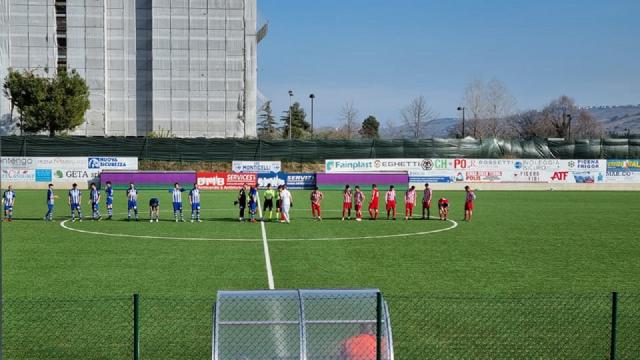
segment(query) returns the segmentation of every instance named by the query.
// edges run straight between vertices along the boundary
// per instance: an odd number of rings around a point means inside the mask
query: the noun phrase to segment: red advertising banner
[[[215,172],[199,172],[196,174],[197,178],[197,182],[200,188],[204,190],[238,190],[246,183],[253,187],[257,185],[257,173],[237,173]]]

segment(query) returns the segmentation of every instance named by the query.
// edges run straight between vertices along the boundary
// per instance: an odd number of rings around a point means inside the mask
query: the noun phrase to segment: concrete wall
[[[179,137],[256,137],[257,58],[256,53],[256,0],[67,0],[67,39],[68,67],[76,70],[86,79],[91,91],[91,107],[86,116],[87,122],[74,131],[74,135],[145,136],[151,131],[167,131]],[[29,69],[40,67],[56,68],[57,56],[55,9],[53,0],[0,0],[0,9],[9,8],[0,17],[0,66]],[[1,19],[6,13],[10,22],[10,38]],[[0,117],[8,113],[7,101],[0,101]],[[0,131],[11,132],[9,128],[0,126]]]

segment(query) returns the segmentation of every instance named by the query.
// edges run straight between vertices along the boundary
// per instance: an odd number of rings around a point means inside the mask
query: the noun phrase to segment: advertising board
[[[276,173],[281,172],[282,167],[280,161],[235,161],[235,159],[232,163],[232,171],[235,173]]]
[[[92,182],[98,182],[101,170],[138,170],[138,157],[115,157],[93,156],[90,157],[2,157],[0,161],[2,168],[2,181],[10,182],[17,188],[41,188],[50,183],[63,187],[70,186],[74,183],[78,183],[80,187],[86,187]]]
[[[606,179],[605,182],[610,183],[616,183],[629,184],[640,183],[640,160],[615,159],[611,159],[607,161]]]
[[[278,186],[286,184],[286,174],[279,172],[281,173],[267,173],[257,174],[258,187],[265,188],[269,183],[274,188]]]
[[[399,189],[406,189],[409,181],[408,173],[324,173],[318,173],[316,176],[316,182],[319,187],[323,189],[342,189],[347,183],[353,188],[356,184],[367,188],[373,184],[377,184],[380,187],[392,185]]]
[[[252,186],[256,186],[258,183],[258,175],[255,173],[238,173],[216,172],[199,172],[196,174],[197,178],[197,182],[201,189],[206,190],[236,190],[241,188],[246,183]]]
[[[297,173],[299,174],[293,173],[295,174],[286,174],[286,184],[287,188],[295,190],[310,190],[315,188],[316,184],[316,174],[312,173]]]
[[[118,189],[127,188],[132,181],[138,188],[145,188],[168,189],[172,187],[176,182],[186,187],[196,182],[196,172],[192,171],[111,171],[107,170],[100,173],[100,182],[103,188],[107,181],[111,181],[114,188]]]

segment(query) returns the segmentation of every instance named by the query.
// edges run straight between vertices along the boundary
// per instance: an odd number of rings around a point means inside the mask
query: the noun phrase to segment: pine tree
[[[273,115],[271,105],[271,101],[267,101],[263,106],[261,115],[259,117],[261,120],[258,125],[258,139],[274,139],[278,137],[278,130],[276,126],[277,121]]]
[[[379,130],[380,124],[378,120],[374,116],[370,115],[363,121],[361,129],[360,128],[359,133],[363,138],[374,139],[379,139]]]
[[[298,102],[297,102],[292,105],[291,111],[292,117],[291,116],[292,139],[299,139],[304,138],[310,135],[310,130],[311,126],[306,120],[306,114]],[[282,127],[282,136],[285,140],[289,138],[289,111],[285,111],[281,117]]]

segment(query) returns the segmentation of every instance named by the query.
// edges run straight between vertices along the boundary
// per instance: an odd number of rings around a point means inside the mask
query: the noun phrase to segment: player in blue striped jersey
[[[134,211],[135,221],[138,221],[138,209],[137,204],[138,196],[138,192],[133,183],[131,182],[128,189],[127,190],[128,212],[128,216],[127,218],[129,222],[131,219],[131,213],[132,209]]]
[[[101,197],[100,192],[97,188],[96,184],[95,183],[91,183],[90,188],[90,199],[89,204],[91,205],[92,209],[92,220],[101,220],[100,210],[99,208],[99,204]]]
[[[200,203],[200,191],[197,183],[193,183],[193,189],[190,190],[189,195],[189,199],[191,206],[191,222],[197,221],[198,222],[202,222],[200,215],[201,206]]]
[[[106,219],[111,220],[113,215],[113,202],[114,190],[113,190],[111,181],[107,181],[106,184],[105,194],[106,198],[106,203],[108,218]]]
[[[180,187],[179,183],[176,182],[173,189],[169,190],[170,193],[172,193],[172,197],[174,216],[176,222],[180,221],[184,222],[183,210],[182,203],[182,193],[186,190]],[[180,218],[178,218],[178,213],[179,215]]]
[[[12,185],[9,185],[6,191],[3,193],[2,202],[4,206],[4,219],[7,221],[12,221],[13,211],[16,196],[14,191],[13,190]]]
[[[53,219],[54,207],[55,199],[59,197],[55,194],[53,188],[54,186],[51,182],[49,185],[48,183],[47,197],[46,201],[48,210],[46,214],[45,215],[44,220],[52,221]]]
[[[73,223],[76,219],[75,216],[77,211],[78,219],[81,223],[82,220],[81,203],[82,194],[76,183],[74,183],[71,189],[68,194],[68,203],[70,207],[71,211],[71,217]]]

